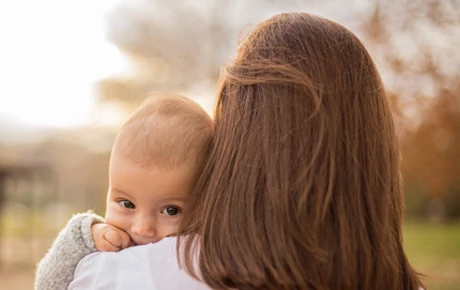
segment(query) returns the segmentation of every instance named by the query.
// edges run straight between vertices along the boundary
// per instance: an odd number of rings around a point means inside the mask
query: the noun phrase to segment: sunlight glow
[[[2,40],[0,51],[0,116],[10,117],[29,124],[45,126],[66,127],[91,123],[91,113],[95,103],[92,86],[97,80],[122,71],[127,62],[118,49],[105,40],[104,15],[117,4],[117,1],[103,0],[94,1],[90,0],[72,1],[46,0],[42,1],[26,0],[0,1],[0,33]]]

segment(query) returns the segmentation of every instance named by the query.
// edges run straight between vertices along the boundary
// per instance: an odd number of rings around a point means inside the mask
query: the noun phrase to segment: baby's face
[[[109,172],[109,190],[107,198],[106,222],[127,232],[136,245],[140,245],[157,242],[165,237],[176,233],[180,221],[183,208],[194,181],[194,166],[184,165],[177,168],[163,170],[141,167],[119,154],[112,157]]]

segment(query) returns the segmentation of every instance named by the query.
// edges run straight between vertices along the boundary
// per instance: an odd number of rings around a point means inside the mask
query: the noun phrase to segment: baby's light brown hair
[[[114,143],[111,159],[116,154],[121,154],[142,167],[154,167],[160,169],[169,169],[178,167],[186,163],[191,164],[199,168],[205,159],[212,140],[213,132],[213,121],[200,105],[188,98],[172,94],[158,94],[148,97],[143,103],[130,117],[121,128]]]

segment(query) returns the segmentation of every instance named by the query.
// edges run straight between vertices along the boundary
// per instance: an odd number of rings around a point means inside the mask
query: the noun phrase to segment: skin
[[[167,236],[175,234],[179,225],[182,211],[189,193],[193,185],[195,172],[193,166],[186,164],[172,169],[160,169],[153,167],[141,167],[121,154],[113,154],[109,170],[109,189],[107,197],[107,208],[105,217],[106,223],[92,225],[93,238],[97,249],[103,251],[117,251],[133,245],[144,245],[150,243],[155,243]]]

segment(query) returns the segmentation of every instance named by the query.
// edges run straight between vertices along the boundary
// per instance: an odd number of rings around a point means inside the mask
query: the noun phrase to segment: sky
[[[127,65],[127,61],[115,46],[105,40],[105,28],[104,15],[119,2],[112,0],[84,0],[74,1],[52,0],[14,0],[0,2],[0,119],[14,119],[22,123],[40,126],[63,127],[70,127],[93,122],[96,105],[92,86],[97,80],[121,72]]]

